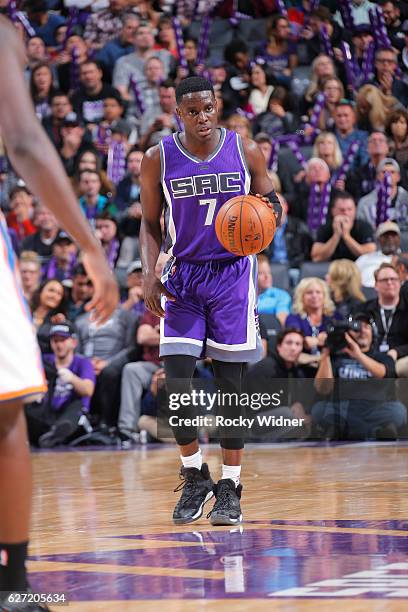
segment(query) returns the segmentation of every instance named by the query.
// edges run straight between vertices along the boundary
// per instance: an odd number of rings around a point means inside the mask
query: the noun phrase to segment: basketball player
[[[216,379],[233,383],[238,389],[245,363],[260,360],[262,353],[256,318],[256,265],[254,257],[237,257],[226,251],[216,238],[214,223],[218,210],[229,199],[240,194],[263,194],[273,208],[279,224],[282,210],[267,173],[264,157],[255,142],[241,139],[236,133],[217,127],[217,105],[211,83],[202,77],[192,77],[182,80],[176,90],[178,118],[184,123],[184,132],[163,138],[160,144],[148,150],[143,158],[141,174],[141,199],[143,214],[140,234],[145,285],[145,300],[148,308],[161,317],[160,354],[164,361],[169,392],[177,389],[176,379],[188,380],[188,386],[177,390],[188,391],[197,360],[204,355],[211,358]],[[223,461],[221,480],[214,486],[207,464],[203,464],[196,431],[173,429],[180,450],[182,465],[180,475],[184,481],[182,495],[174,510],[173,521],[177,524],[189,523],[201,517],[205,503],[215,494],[216,500],[211,515],[212,525],[238,524],[242,519],[240,500],[242,487],[239,483],[244,442],[240,438],[225,436],[220,439]],[[167,233],[166,250],[172,257],[164,270],[161,283],[155,276],[154,272],[162,241],[160,227],[164,199]]]
[[[14,255],[8,236],[4,217],[0,210],[0,496],[0,592],[22,592],[28,589],[25,565],[27,551],[31,493],[31,470],[23,407],[23,402],[45,392],[46,388],[41,365],[41,360],[27,306],[23,299]],[[110,316],[118,302],[117,287],[100,247],[79,207],[67,177],[52,145],[36,118],[23,75],[25,61],[23,48],[11,24],[0,16],[0,81],[2,85],[0,95],[0,122],[1,134],[14,168],[24,179],[29,187],[56,216],[63,227],[76,240],[84,255],[84,264],[95,288],[95,294],[87,309],[93,310],[96,321],[103,322]],[[31,604],[12,607],[6,600],[0,602],[0,610],[47,610],[44,606]]]

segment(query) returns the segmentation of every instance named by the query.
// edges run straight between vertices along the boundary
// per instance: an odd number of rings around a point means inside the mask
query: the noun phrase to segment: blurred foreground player
[[[214,227],[215,218],[222,205],[232,197],[249,193],[262,194],[274,209],[279,224],[282,210],[267,171],[264,158],[257,144],[223,128],[217,128],[217,104],[211,83],[202,77],[191,77],[182,81],[176,89],[177,115],[184,125],[184,131],[163,138],[160,144],[148,150],[143,159],[141,174],[141,199],[143,214],[140,237],[145,284],[145,301],[148,308],[161,317],[160,354],[164,361],[168,392],[188,392],[197,360],[204,355],[212,358],[214,374],[224,388],[239,392],[244,364],[257,361],[262,357],[262,346],[257,326],[256,303],[256,260],[255,256],[235,257],[218,242]],[[203,463],[195,428],[174,427],[173,431],[181,453],[182,495],[174,510],[173,521],[177,524],[189,523],[201,517],[204,504],[215,494],[216,502],[210,514],[212,525],[235,524],[242,520],[240,501],[242,487],[239,483],[244,440],[223,432],[220,437],[223,461],[221,480],[214,486],[207,464]],[[154,272],[162,241],[160,222],[164,200],[167,234],[165,248],[172,257],[163,271],[162,282],[157,279]],[[193,416],[188,408],[177,416]]]
[[[31,470],[23,406],[24,402],[46,391],[40,357],[27,308],[23,298],[14,254],[8,236],[4,217],[0,213],[0,592],[22,592],[28,589],[25,562],[27,553],[31,498]],[[94,311],[95,321],[104,322],[115,309],[118,299],[117,287],[99,244],[91,232],[87,222],[79,208],[74,194],[55,151],[36,118],[23,76],[25,62],[24,51],[14,29],[4,18],[0,16],[0,80],[2,87],[0,98],[0,128],[13,167],[25,180],[29,188],[53,212],[64,229],[76,240],[84,255],[84,264],[95,288],[94,297],[86,308]],[[47,610],[44,606],[33,604],[8,605],[6,598],[0,605],[1,610]]]

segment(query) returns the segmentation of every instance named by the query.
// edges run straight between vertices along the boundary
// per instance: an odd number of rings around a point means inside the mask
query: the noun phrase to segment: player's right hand
[[[169,300],[174,302],[176,299],[166,288],[155,275],[150,275],[145,277],[144,284],[144,298],[146,307],[153,313],[162,318],[166,315],[161,305],[161,296],[164,295]]]
[[[88,252],[84,251],[83,262],[84,266],[93,284],[94,289],[94,293],[91,301],[86,304],[85,309],[87,312],[92,311],[92,320],[98,324],[103,324],[108,320],[117,307],[119,302],[119,295],[117,282],[112,273],[101,249],[95,249]]]

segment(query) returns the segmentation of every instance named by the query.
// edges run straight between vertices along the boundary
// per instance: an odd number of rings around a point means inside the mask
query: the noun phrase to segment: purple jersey
[[[200,263],[212,260],[229,260],[234,256],[219,243],[215,231],[215,219],[221,206],[231,198],[249,193],[250,177],[244,154],[241,137],[234,132],[220,128],[220,141],[216,148],[207,159],[201,160],[185,149],[180,140],[179,133],[163,138],[160,144],[161,164],[162,175],[161,182],[165,198],[166,240],[166,252],[180,259],[191,262]]]

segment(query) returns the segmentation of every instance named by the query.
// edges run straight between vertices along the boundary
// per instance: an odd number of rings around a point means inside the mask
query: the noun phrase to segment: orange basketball
[[[272,241],[276,230],[276,219],[274,211],[264,202],[260,198],[250,195],[239,195],[229,200],[220,208],[215,221],[215,230],[218,239],[225,249],[238,256],[244,256],[258,253],[265,249]]]

